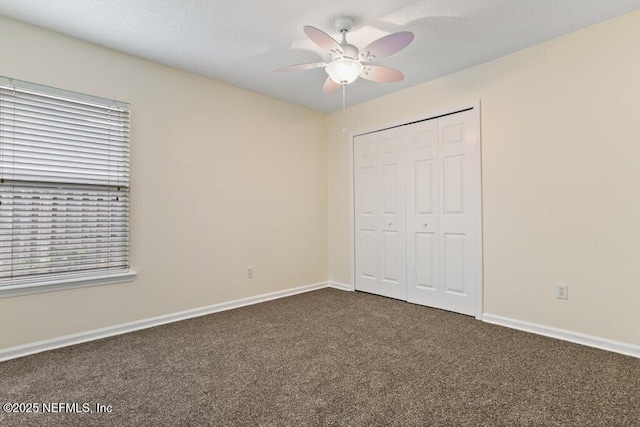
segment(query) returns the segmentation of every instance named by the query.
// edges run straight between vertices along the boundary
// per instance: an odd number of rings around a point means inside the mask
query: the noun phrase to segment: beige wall
[[[327,275],[326,137],[325,115],[276,100],[0,17],[0,75],[129,102],[132,110],[132,218],[131,227],[132,267],[139,273],[136,281],[129,283],[0,299],[0,349],[174,312],[324,281]],[[244,278],[247,265],[255,268],[255,279]]]
[[[470,69],[378,99],[330,115],[327,120],[329,204],[329,280],[352,284],[349,135],[339,132],[345,125],[351,132],[378,127],[481,100],[484,262],[484,312],[638,345],[640,341],[640,81],[640,12],[635,12]],[[555,282],[569,284],[569,301],[554,298]]]

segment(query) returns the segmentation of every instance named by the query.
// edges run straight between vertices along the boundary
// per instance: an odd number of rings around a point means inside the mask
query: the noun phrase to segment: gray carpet
[[[0,363],[0,402],[69,402],[112,405],[112,413],[30,414],[0,413],[0,426],[58,425],[169,426],[211,425],[314,426],[318,425],[383,426],[607,426],[640,425],[640,360],[629,357],[483,323],[472,318],[371,295],[326,289]]]

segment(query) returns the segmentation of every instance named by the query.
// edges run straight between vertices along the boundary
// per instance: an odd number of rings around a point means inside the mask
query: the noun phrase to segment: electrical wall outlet
[[[556,298],[560,299],[564,299],[567,300],[568,298],[568,285],[562,284],[556,284]]]
[[[246,271],[247,273],[247,278],[253,278],[253,267],[247,267]]]

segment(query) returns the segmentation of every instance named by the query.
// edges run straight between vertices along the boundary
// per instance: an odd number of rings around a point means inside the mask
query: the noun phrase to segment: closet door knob
[[[391,226],[392,225],[392,221],[388,221],[388,225]]]
[[[424,222],[423,226],[426,227],[428,226],[428,222]]]

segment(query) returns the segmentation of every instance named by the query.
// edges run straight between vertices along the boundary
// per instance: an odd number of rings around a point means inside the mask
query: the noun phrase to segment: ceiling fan
[[[289,71],[298,71],[324,67],[328,75],[323,87],[323,93],[331,94],[347,84],[351,83],[359,77],[376,82],[397,82],[404,79],[404,75],[399,71],[389,67],[377,65],[370,65],[371,62],[390,56],[400,51],[410,44],[414,38],[414,34],[408,31],[393,33],[383,37],[371,43],[361,50],[346,41],[347,32],[353,28],[354,20],[349,17],[339,17],[334,21],[335,28],[343,35],[341,44],[324,32],[312,26],[304,26],[304,32],[316,45],[330,52],[330,61],[291,65],[274,70],[278,72]]]

